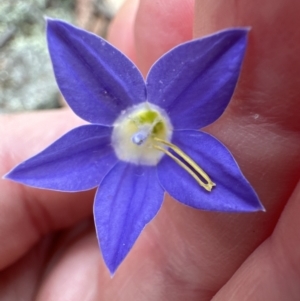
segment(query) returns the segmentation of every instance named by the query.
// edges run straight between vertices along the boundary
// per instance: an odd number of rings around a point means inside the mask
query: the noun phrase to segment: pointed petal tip
[[[204,39],[210,38],[214,36],[230,34],[234,36],[236,36],[247,37],[248,33],[252,30],[252,27],[250,26],[246,26],[244,27],[233,27],[222,29],[216,32],[194,39],[190,41],[186,42],[187,43]],[[183,44],[185,44],[184,42]]]
[[[252,205],[250,207],[248,203],[248,206],[240,209],[235,210],[234,212],[239,213],[237,212],[246,213],[251,213],[262,212],[266,212],[266,210],[265,208],[260,201],[255,192],[250,184],[249,184],[251,187],[254,193],[255,193],[256,199],[253,199]]]
[[[46,27],[48,30],[49,26],[51,26],[53,24],[62,22],[64,22],[58,19],[53,18],[46,15],[43,16],[43,17],[46,23]]]
[[[22,163],[21,163],[17,165],[7,173],[2,176],[2,179],[11,181],[15,183],[25,185],[34,188],[40,189],[44,189],[43,187],[39,187],[34,185],[26,180],[26,178],[24,179],[20,178],[20,174],[19,176],[15,176],[15,174],[19,167]]]
[[[16,182],[21,183],[23,182],[21,182],[17,179],[13,176],[15,175],[13,175],[15,170],[19,165],[17,165],[1,177],[2,179],[6,180],[10,180]]]
[[[115,271],[113,271],[109,270],[110,277],[112,280],[115,274]]]
[[[61,21],[60,20],[54,19],[47,16],[44,16],[44,18],[46,25],[46,29],[47,39],[48,41],[48,37],[54,29],[56,24],[57,24]],[[49,41],[48,42],[49,44]]]
[[[4,175],[3,174],[2,179],[7,180],[14,182],[18,184],[22,184],[28,186],[36,188],[38,188],[40,187],[36,187],[19,178],[14,176],[14,172],[19,166],[18,164],[17,166]]]
[[[115,275],[118,268],[118,267],[119,266],[115,267],[110,266],[105,263],[109,273],[111,279],[113,279]]]
[[[263,206],[259,200],[258,201],[257,205],[252,207],[253,208],[249,208],[243,211],[240,211],[240,212],[249,213],[262,212],[266,212],[266,210],[264,206]],[[235,211],[238,213],[239,211]]]
[[[46,15],[43,16],[46,22],[47,21],[49,23],[68,23],[62,20],[50,17]]]
[[[55,188],[43,186],[37,184],[32,182],[25,179],[19,179],[15,177],[10,172],[7,174],[2,176],[3,181],[4,180],[8,180],[14,182],[14,183],[24,185],[31,188],[43,190],[49,190],[59,192],[69,193],[73,193],[85,191],[88,191],[96,188],[98,186],[95,186],[91,188],[81,189],[75,190],[69,189]]]
[[[53,19],[54,21],[54,19],[46,15],[43,15],[43,17],[46,22],[50,21],[50,23]]]
[[[7,173],[3,175],[2,175],[1,179],[5,180],[10,179],[9,176],[10,172]]]
[[[54,18],[44,15],[44,19],[46,23],[46,31],[47,35],[54,33],[56,31],[60,32],[59,31],[63,30],[63,27],[78,30],[84,31],[84,30],[78,27],[74,26],[74,25],[63,20]]]
[[[70,27],[74,27],[73,25],[66,22],[62,20],[53,18],[46,16],[44,16],[44,19],[46,23],[46,28],[47,34],[49,34],[49,30],[54,30],[58,27],[64,25],[69,25]]]
[[[105,260],[107,259],[103,256],[103,254],[102,254],[105,265],[108,271],[110,277],[112,280],[115,276],[117,272],[117,271],[123,263],[126,258],[126,257],[122,260],[119,262],[109,262],[109,260]],[[98,242],[100,246],[100,242],[98,240]]]
[[[262,205],[261,207],[253,208],[254,209],[250,211],[249,209],[249,211],[245,211],[246,214],[247,212],[250,213],[256,213],[261,212],[265,213],[266,211],[266,210]]]
[[[265,213],[267,211],[265,207],[260,203],[260,206],[257,211],[261,211]]]
[[[244,26],[246,27],[242,27],[232,28],[243,32],[246,34],[250,33],[248,32],[253,28],[250,26]]]
[[[230,39],[230,37],[232,38],[241,39],[245,41],[245,46],[247,41],[249,32],[253,29],[252,28],[251,26],[247,26],[243,27],[236,27],[228,28],[221,30],[220,31],[200,38],[200,40],[203,39],[209,38],[215,35],[219,35],[222,36],[222,35],[226,36],[227,35]]]
[[[238,27],[236,28],[231,28],[223,30],[218,33],[223,34],[229,34],[227,33],[231,34],[231,37],[235,37],[237,40],[241,40],[245,43],[245,47],[246,46],[248,38],[249,33],[251,29],[251,27]]]
[[[240,27],[224,29],[223,31],[226,32],[226,31],[230,31],[243,34],[248,34],[249,32],[252,28],[251,26],[247,26],[243,27]]]
[[[248,184],[250,189],[252,190],[253,200],[253,204],[256,203],[256,205],[253,205],[253,209],[252,212],[258,212],[263,211],[261,212],[266,212],[266,210],[261,201],[257,193],[251,184],[248,180],[246,180]]]

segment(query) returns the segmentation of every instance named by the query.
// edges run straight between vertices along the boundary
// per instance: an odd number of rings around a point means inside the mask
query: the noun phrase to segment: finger
[[[92,213],[93,191],[77,193],[78,194],[62,193],[31,188],[2,179],[0,181],[0,189],[1,193],[0,198],[0,239],[1,243],[0,254],[0,269],[5,267],[19,258],[35,243],[46,233],[61,228],[69,226]],[[2,175],[8,172],[11,168],[25,159],[40,151],[60,136],[71,128],[82,123],[73,113],[68,110],[59,110],[51,112],[29,113],[20,115],[10,116],[1,116],[1,123],[6,126],[1,128],[0,136],[2,137],[0,148],[0,174]]]
[[[296,130],[299,111],[297,103],[299,93],[295,85],[288,84],[280,93],[279,89],[278,78],[287,83],[300,75],[299,62],[296,61],[298,51],[297,46],[287,50],[284,40],[284,35],[277,35],[268,24],[278,23],[278,16],[283,20],[288,14],[293,19],[288,22],[280,22],[286,27],[286,31],[292,33],[298,18],[291,3],[282,1],[276,7],[272,7],[272,1],[266,1],[271,8],[267,10],[255,2],[245,2],[237,7],[234,2],[228,1],[221,5],[208,1],[197,1],[195,31],[198,36],[229,26],[253,26],[249,40],[249,48],[236,95],[226,113],[220,120],[207,129],[227,145],[234,154],[244,173],[254,186],[267,209],[267,214],[235,215],[203,212],[184,207],[170,199],[167,200],[156,218],[146,230],[143,235],[148,237],[148,248],[154,242],[160,242],[159,253],[159,260],[153,258],[156,268],[172,283],[181,282],[180,289],[189,283],[189,292],[195,291],[195,297],[204,300],[210,299],[235,271],[246,257],[271,233],[278,217],[299,176],[300,166],[298,155],[300,150],[299,135]],[[179,34],[173,39],[169,37],[165,24],[173,24],[172,32],[181,32],[182,22],[175,22],[174,14],[168,13],[175,9],[172,1],[163,1],[164,11],[158,2],[143,1],[136,17],[136,43],[141,67],[145,75],[150,65],[159,55],[170,47],[169,42],[178,43],[185,39]],[[291,112],[282,101],[288,97],[289,105],[296,110]],[[144,14],[155,12],[155,17],[147,18]],[[285,65],[294,65],[291,73]],[[248,19],[249,5],[252,13]],[[185,15],[183,6],[180,14]],[[278,96],[279,91],[281,96],[281,104]],[[277,79],[275,85],[271,79]],[[267,11],[272,11],[271,16]],[[262,37],[261,32],[265,33]]]
[[[192,0],[155,1],[147,0],[141,0],[136,17],[135,34],[135,41],[138,66],[144,75],[146,75],[151,65],[163,54],[178,44],[191,39],[192,37],[193,11],[194,1]]]
[[[134,299],[143,301],[154,300],[197,300],[197,290],[193,291],[190,284],[184,285],[171,277],[164,277],[168,271],[160,268],[163,264],[163,259],[158,252],[159,242],[150,243],[153,247],[149,248],[149,236],[143,234],[132,250],[129,256],[117,272],[113,278],[111,278],[102,258],[99,255],[99,249],[93,225],[86,231],[78,236],[73,236],[64,249],[58,251],[50,262],[50,267],[47,268],[47,272],[38,291],[36,300],[49,301],[61,301],[65,300],[80,301],[88,297],[88,300],[112,300],[125,301]]]
[[[181,1],[177,0],[171,6],[166,2],[160,1],[156,2],[154,6],[149,0],[127,0],[124,4],[110,26],[108,36],[109,41],[123,52],[138,65],[144,76],[152,64],[164,53],[176,45],[192,38],[193,11],[194,1],[190,0]]]
[[[134,34],[134,25],[137,11],[139,3],[139,0],[127,0],[120,9],[110,25],[108,32],[108,39],[113,45],[119,49],[126,55],[134,62],[136,62],[136,56]]]
[[[35,300],[36,290],[39,285],[41,276],[43,272],[43,267],[47,259],[53,238],[50,236],[43,239],[25,256],[10,267],[0,273],[0,300],[19,300],[30,301]]]
[[[210,1],[202,0],[196,2],[196,12],[199,16],[195,20],[195,32],[198,37],[227,27],[238,26],[252,26],[249,36],[249,44],[240,80],[233,99],[223,117],[208,129],[229,146],[248,177],[254,185],[267,206],[272,201],[270,210],[275,209],[279,210],[291,192],[298,179],[300,162],[298,156],[300,146],[298,140],[300,126],[297,121],[300,111],[298,80],[300,72],[300,64],[296,54],[300,49],[300,44],[295,42],[300,39],[300,32],[294,32],[294,25],[299,21],[294,9],[300,5],[297,1],[278,1],[275,7],[272,1],[265,1],[262,7],[255,1],[249,2],[243,1],[237,6],[230,1],[224,1],[217,4]],[[294,37],[289,42],[285,41],[287,36]],[[279,202],[273,202],[274,197]],[[275,187],[274,183],[281,183]]]
[[[235,99],[230,108],[234,113],[249,123],[264,125],[270,125],[293,131],[300,130],[300,125],[294,117],[300,112],[299,95],[299,76],[300,62],[295,54],[299,52],[300,48],[299,42],[300,32],[295,30],[295,25],[299,24],[297,10],[298,12],[300,4],[298,0],[280,1],[274,2],[269,0],[262,3],[257,0],[250,2],[243,0],[237,6],[231,1],[221,1],[197,0],[196,5],[196,12],[198,16],[195,20],[195,36],[199,37],[227,27],[242,26],[251,26],[249,37],[249,44],[245,61],[238,88],[235,95]]]
[[[92,210],[92,205],[94,192],[92,191],[73,194],[35,189],[0,179],[0,187],[1,191],[0,202],[2,210],[0,212],[0,238],[2,242],[0,250],[0,269],[3,269],[22,256],[44,234],[54,230],[69,226],[90,214]],[[70,111],[56,111],[45,113],[32,113],[21,115],[1,117],[1,124],[6,126],[0,127],[2,140],[0,147],[0,174],[3,175],[9,171],[12,167],[40,151],[59,137],[75,126],[82,124],[82,120],[78,118]],[[129,23],[122,26],[122,30],[130,27]],[[123,10],[126,14],[129,10]],[[129,6],[133,9],[134,5]]]
[[[300,245],[299,241],[300,233],[300,221],[299,217],[300,211],[300,182],[299,182],[284,211],[273,233],[247,260],[239,269],[230,280],[217,294],[212,301],[225,300],[239,301],[262,300],[272,300],[277,301],[284,300],[295,301],[299,300],[300,292],[299,280],[300,278]]]
[[[68,243],[67,247],[63,250],[58,250],[58,254],[54,254],[55,259],[53,264],[48,268],[48,272],[38,290],[36,300],[48,301],[53,300],[59,301],[66,300],[79,301],[87,299],[90,300],[99,300],[100,292],[104,292],[106,288],[106,283],[101,281],[101,271],[104,272],[104,264],[101,260],[95,232],[92,226],[83,233],[74,236]]]
[[[243,0],[238,6],[231,1],[215,2],[200,0],[196,2],[195,32],[198,37],[227,27],[240,26],[252,26],[249,36],[249,44],[240,80],[233,99],[222,118],[210,126],[207,130],[226,144],[233,153],[246,176],[254,186],[267,210],[265,215],[259,214],[244,218],[240,216],[228,217],[224,215],[218,217],[219,221],[230,222],[226,232],[232,236],[222,248],[212,242],[202,249],[202,254],[208,254],[212,257],[222,253],[221,261],[208,268],[217,271],[219,265],[225,266],[211,283],[221,280],[220,285],[243,260],[258,244],[270,234],[285,203],[295,186],[300,175],[299,145],[299,125],[297,121],[300,111],[298,82],[293,79],[300,76],[300,64],[297,58],[300,46],[296,43],[288,44],[286,40],[286,35],[293,35],[293,41],[299,40],[300,32],[294,33],[294,24],[298,24],[298,17],[294,10],[300,5],[294,1],[277,1],[276,7],[272,1],[265,1],[262,7],[257,1],[248,2]],[[216,232],[200,222],[200,227],[205,229],[204,237],[209,237]],[[219,240],[223,233],[220,229]]]

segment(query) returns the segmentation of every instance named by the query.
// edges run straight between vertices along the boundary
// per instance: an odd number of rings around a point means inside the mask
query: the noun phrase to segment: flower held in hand
[[[135,65],[120,52],[104,40],[92,34],[63,22],[49,19],[47,26],[48,45],[57,82],[63,95],[74,112],[90,124],[73,129],[40,153],[20,164],[7,174],[6,178],[34,187],[73,192],[91,189],[99,186],[95,197],[94,216],[98,239],[106,265],[113,274],[130,250],[146,224],[153,219],[161,207],[165,191],[181,203],[198,209],[231,212],[247,212],[264,210],[254,191],[242,174],[230,152],[217,140],[210,135],[197,130],[217,120],[228,105],[238,78],[247,42],[247,29],[231,29],[179,45],[160,58],[151,68],[145,82]]]

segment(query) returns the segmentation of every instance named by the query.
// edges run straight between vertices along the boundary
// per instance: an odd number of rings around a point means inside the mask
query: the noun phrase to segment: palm
[[[64,194],[27,188],[1,180],[0,236],[2,243],[0,254],[0,266],[3,270],[0,279],[0,298],[32,300],[37,293],[40,300],[210,300],[258,245],[262,244],[243,265],[236,274],[217,295],[214,300],[296,300],[300,293],[293,285],[295,279],[286,267],[286,258],[299,265],[299,248],[294,241],[299,233],[296,215],[300,210],[294,196],[285,210],[272,237],[268,238],[274,228],[281,213],[299,178],[299,125],[298,118],[300,111],[298,81],[300,70],[298,55],[300,46],[296,44],[300,37],[293,26],[298,20],[296,6],[300,7],[296,1],[282,2],[274,8],[272,0],[265,2],[265,11],[273,12],[263,17],[273,24],[271,28],[266,27],[256,12],[255,2],[240,4],[239,8],[231,7],[231,3],[221,4],[215,7],[208,1],[196,1],[196,15],[195,34],[201,35],[230,26],[254,26],[250,36],[250,44],[240,82],[233,101],[221,119],[207,129],[227,145],[235,156],[245,174],[255,188],[267,209],[267,213],[247,214],[224,214],[199,211],[185,207],[167,198],[158,216],[145,230],[113,279],[109,275],[101,259],[91,219],[93,192],[74,194]],[[68,110],[58,112],[33,114],[2,118],[1,124],[6,124],[0,151],[2,163],[0,172],[5,173],[10,167],[40,150],[68,130],[81,122]],[[181,25],[192,13],[191,1],[168,4],[168,19],[161,19],[152,26],[146,16],[150,10],[156,16],[163,14],[165,7],[157,7],[153,1],[143,1],[137,14],[136,31],[136,42],[140,67],[145,72],[157,57],[172,46],[188,38],[185,28],[177,30],[182,35],[166,37],[166,28]],[[121,12],[111,31],[111,38],[133,58],[132,45],[123,45],[118,38],[118,29],[122,28],[124,20]],[[271,292],[267,291],[271,281],[277,282],[277,271],[272,262],[278,258],[286,279]],[[252,290],[262,283],[266,284],[262,290]],[[264,272],[264,278],[255,278],[256,274]]]

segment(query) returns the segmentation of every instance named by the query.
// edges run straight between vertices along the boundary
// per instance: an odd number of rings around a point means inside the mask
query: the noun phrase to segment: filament
[[[187,155],[179,148],[175,145],[162,139],[155,137],[153,137],[154,140],[167,146],[171,149],[183,160],[188,163],[191,167],[190,167],[171,153],[171,152],[164,148],[158,145],[153,145],[154,148],[158,150],[163,152],[171,158],[184,169],[196,180],[198,184],[208,191],[210,192],[214,186],[216,186],[209,177],[199,165]],[[194,170],[205,179],[207,183],[204,183],[200,178],[194,171]]]

